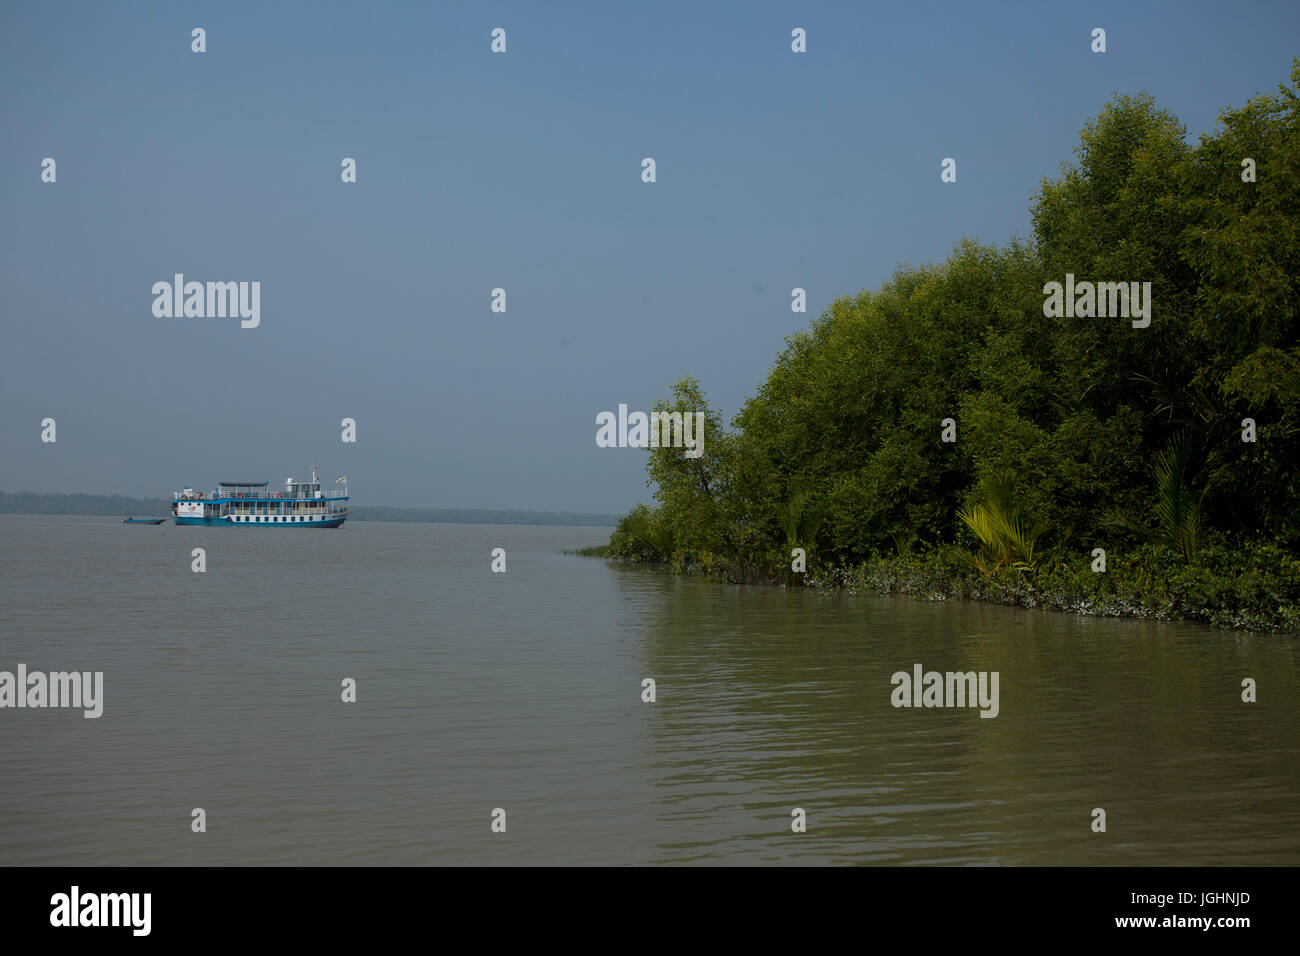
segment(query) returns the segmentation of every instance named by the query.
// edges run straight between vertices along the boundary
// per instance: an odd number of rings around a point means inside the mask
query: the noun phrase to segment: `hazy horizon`
[[[367,495],[361,498],[349,491],[353,507],[376,508],[388,508],[399,510],[493,511],[497,512],[558,513],[588,515],[617,518],[623,511],[607,511],[578,508],[538,508],[488,507],[450,503],[433,500],[417,505],[394,505],[387,501],[374,499]],[[62,489],[40,490],[28,488],[12,488],[0,487],[0,495],[35,495],[40,496],[67,495],[71,496],[82,495],[105,497],[120,497],[142,500],[171,500],[172,492],[181,490],[188,485],[202,491],[212,491],[218,483],[215,481],[205,484],[191,482],[166,492],[157,494],[128,491],[100,491],[84,489]],[[283,483],[283,476],[278,484],[274,479],[270,481],[270,490],[281,490],[277,485]],[[305,480],[307,473],[292,476],[297,480]],[[329,484],[322,475],[318,475],[324,484]]]
[[[398,508],[384,504],[352,498],[350,519],[407,522],[511,524],[552,524],[556,526],[581,526],[611,529],[617,524],[620,514],[584,511],[513,509],[486,509],[428,506],[417,508]],[[0,515],[15,515],[109,517],[127,516],[146,517],[146,509],[160,509],[160,516],[169,513],[171,498],[130,495],[97,495],[82,493],[43,493],[0,489]],[[48,505],[62,505],[63,510],[49,510]],[[65,502],[56,500],[62,496],[75,500]],[[543,518],[571,520],[544,521]]]

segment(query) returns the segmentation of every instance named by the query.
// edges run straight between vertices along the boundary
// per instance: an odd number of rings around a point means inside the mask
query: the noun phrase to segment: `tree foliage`
[[[1183,564],[1194,560],[1207,534],[1219,544],[1257,542],[1292,550],[1300,546],[1300,216],[1300,61],[1295,61],[1288,85],[1222,112],[1216,129],[1189,145],[1184,127],[1148,95],[1116,96],[1083,128],[1074,158],[1041,184],[1032,201],[1033,238],[996,247],[962,239],[941,265],[901,268],[879,288],[837,300],[807,328],[790,336],[766,379],[725,430],[693,379],[682,379],[662,407],[706,411],[706,453],[690,460],[678,449],[652,449],[648,474],[675,564],[724,570],[735,579],[783,579],[794,547],[802,547],[824,567],[850,567],[889,555],[976,545],[985,566],[1038,567],[1044,545],[1059,560],[1083,560],[1092,548],[1116,542],[1169,549]],[[1044,285],[1070,273],[1077,282],[1151,282],[1152,313],[1147,329],[1117,317],[1045,318]],[[955,418],[958,441],[940,441],[940,422]],[[1258,441],[1243,441],[1244,418],[1254,420]],[[1256,181],[1242,181],[1246,158],[1255,161]]]

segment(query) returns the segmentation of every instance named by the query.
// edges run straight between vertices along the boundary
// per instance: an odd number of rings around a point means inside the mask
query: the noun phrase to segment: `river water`
[[[103,671],[103,716],[88,720],[76,709],[0,708],[0,864],[1008,864],[1191,865],[1300,863],[1300,664],[1296,637],[1222,632],[1191,625],[1084,618],[1045,611],[721,584],[560,553],[607,539],[607,529],[350,522],[338,530],[123,526],[116,518],[0,516],[0,671]],[[924,669],[999,673],[999,715],[989,720],[972,708],[894,708],[892,673]],[[491,572],[492,549],[506,549],[506,573]],[[206,549],[206,572],[192,572],[192,548]],[[1246,677],[1258,682],[1258,702],[1241,701]],[[356,702],[341,700],[343,679],[356,680]],[[206,832],[192,832],[193,809],[206,811]],[[642,702],[642,679],[655,680],[656,701]],[[795,807],[806,814],[806,833],[791,830]],[[1106,832],[1093,832],[1094,808],[1106,811]],[[505,810],[505,833],[491,830],[495,809]]]

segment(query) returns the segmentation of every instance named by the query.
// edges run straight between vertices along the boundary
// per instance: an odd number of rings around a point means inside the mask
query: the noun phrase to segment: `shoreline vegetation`
[[[391,522],[575,526],[606,528],[616,525],[617,516],[595,513],[475,509],[411,509],[374,506],[355,506],[348,520]],[[151,515],[162,516],[171,514],[171,498],[141,498],[117,495],[51,494],[30,492],[0,492],[0,514],[91,515]]]
[[[941,265],[899,268],[880,288],[836,300],[809,328],[790,336],[764,382],[726,428],[694,378],[680,378],[656,413],[703,413],[709,440],[699,458],[665,446],[646,449],[655,505],[639,504],[619,521],[607,546],[577,552],[747,583],[862,590],[932,599],[963,598],[1087,614],[1193,620],[1225,628],[1296,631],[1300,624],[1300,75],[1296,59],[1287,84],[1220,113],[1218,126],[1190,146],[1184,125],[1147,95],[1115,95],[1083,129],[1073,158],[1031,198],[1033,237],[995,247],[964,239]],[[1140,288],[1145,304],[1129,315],[1126,291]]]

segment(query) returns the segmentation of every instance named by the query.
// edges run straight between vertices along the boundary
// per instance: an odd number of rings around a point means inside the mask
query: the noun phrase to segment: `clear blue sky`
[[[1149,91],[1197,136],[1212,127],[1218,111],[1283,82],[1300,47],[1300,3],[1286,2],[948,3],[7,3],[0,10],[0,448],[0,489],[164,495],[186,484],[301,477],[314,459],[327,477],[349,474],[357,504],[620,511],[647,497],[642,451],[595,447],[595,415],[620,403],[646,410],[677,376],[695,375],[728,420],[765,376],[783,341],[838,297],[880,284],[898,264],[940,261],[963,235],[997,243],[1029,232],[1028,198],[1071,154],[1080,127],[1115,92]],[[236,320],[155,319],[151,286],[180,271],[189,279],[261,281],[261,328],[242,330]],[[792,287],[808,289],[808,315],[790,312]],[[358,444],[340,443],[340,419],[358,420]],[[958,183],[939,182],[940,160],[958,159]],[[489,52],[491,28],[507,29],[508,53]],[[57,419],[57,445],[40,443],[40,420]],[[342,157],[357,158],[358,183],[340,182]],[[1090,30],[1107,29],[1108,53],[1090,53]],[[658,183],[640,182],[642,157],[657,159]],[[490,289],[507,289],[508,312],[490,312]],[[790,52],[792,28],[807,29],[808,53]],[[58,183],[40,182],[40,161],[56,158]],[[190,52],[190,30],[207,29],[207,53]]]

